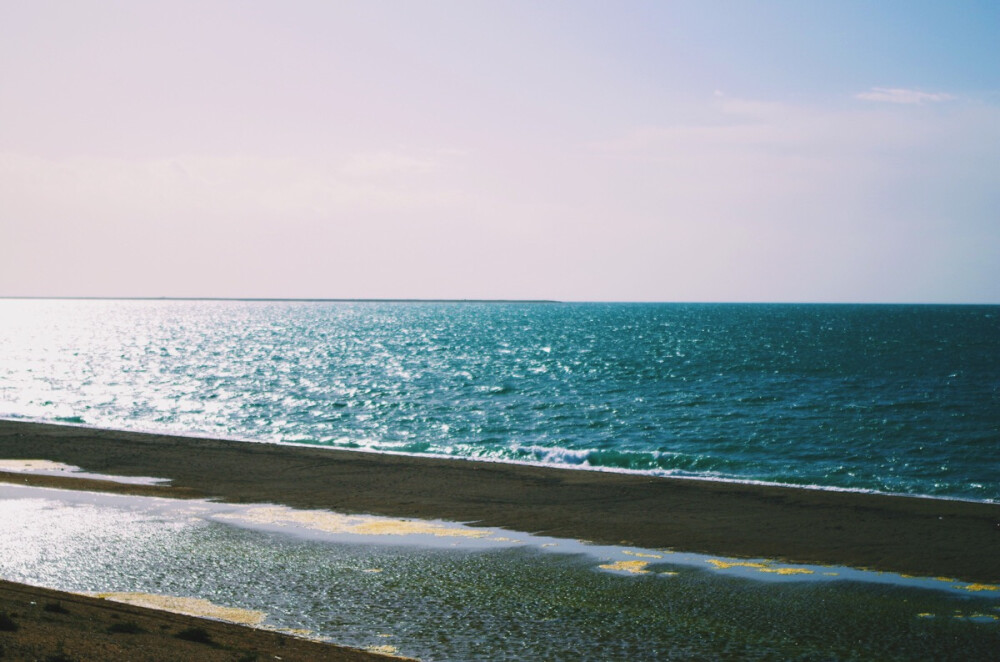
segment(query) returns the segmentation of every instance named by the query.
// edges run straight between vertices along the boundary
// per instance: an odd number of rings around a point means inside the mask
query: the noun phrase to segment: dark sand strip
[[[455,460],[446,460],[91,429],[0,420],[0,459],[46,459],[79,466],[87,471],[106,474],[169,478],[178,496],[204,495],[234,502],[272,502],[300,508],[324,508],[342,512],[447,519],[561,537],[732,556],[773,558],[802,563],[828,563],[987,583],[1000,583],[1000,505],[942,500],[747,485]],[[105,489],[138,494],[141,486],[107,483]]]
[[[14,660],[88,660],[92,661],[153,660],[167,662],[257,660],[317,660],[343,662],[373,662],[400,659],[298,638],[276,632],[156,610],[90,597],[4,581],[0,581],[0,658]]]

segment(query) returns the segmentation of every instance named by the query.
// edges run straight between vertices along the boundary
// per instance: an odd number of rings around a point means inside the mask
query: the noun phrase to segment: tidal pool
[[[392,652],[427,660],[737,658],[748,659],[991,659],[1000,648],[1000,593],[995,587],[940,578],[915,578],[843,568],[786,565],[762,559],[730,559],[671,551],[595,545],[442,522],[352,516],[320,511],[299,511],[272,505],[238,505],[145,498],[0,485],[0,575],[5,579],[129,600],[150,600],[162,606],[183,605],[223,618],[243,615],[253,623],[357,647]]]

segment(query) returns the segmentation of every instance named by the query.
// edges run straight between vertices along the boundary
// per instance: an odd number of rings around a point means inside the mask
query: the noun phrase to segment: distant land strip
[[[2,296],[0,299],[17,300],[85,300],[130,301],[222,301],[267,302],[342,303],[486,303],[551,304],[565,303],[557,300],[533,299],[460,299],[406,298],[292,298],[270,297],[129,297],[104,296]]]

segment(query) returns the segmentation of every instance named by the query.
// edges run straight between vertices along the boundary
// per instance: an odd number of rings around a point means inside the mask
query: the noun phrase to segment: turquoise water
[[[359,449],[548,463],[579,467],[1000,501],[1000,306],[910,306],[687,304],[543,304],[181,301],[58,301],[0,300],[0,416],[118,428],[324,445]]]

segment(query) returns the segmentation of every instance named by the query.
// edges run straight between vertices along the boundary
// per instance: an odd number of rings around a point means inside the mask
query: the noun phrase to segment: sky
[[[550,299],[585,301],[728,301],[1000,303],[1000,6],[995,0],[663,1],[378,0],[186,1],[3,0],[0,4],[0,296]]]

